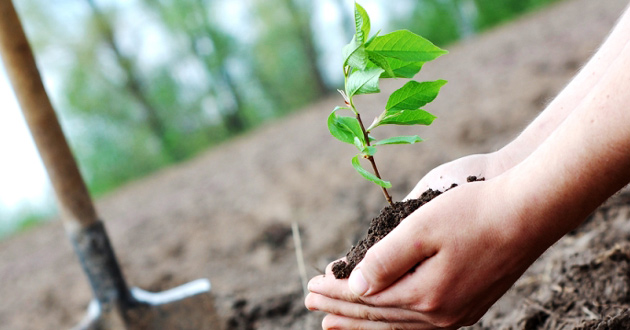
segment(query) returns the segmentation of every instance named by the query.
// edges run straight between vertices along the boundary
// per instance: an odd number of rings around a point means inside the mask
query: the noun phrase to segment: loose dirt
[[[370,220],[385,206],[380,191],[354,173],[350,161],[354,147],[342,145],[329,136],[325,124],[327,115],[341,100],[335,95],[280,121],[268,125],[207,152],[190,161],[136,181],[97,201],[97,208],[104,221],[129,283],[151,291],[163,290],[202,277],[210,278],[216,307],[223,320],[216,329],[318,329],[323,314],[305,311],[301,283],[289,228],[294,221],[300,225],[305,261],[309,278],[345,252],[365,232]],[[514,137],[568,81],[598,47],[628,1],[569,0],[448,48],[450,54],[425,67],[420,75],[423,80],[443,78],[449,81],[438,98],[428,109],[439,117],[430,128],[394,128],[383,134],[419,134],[427,141],[413,147],[381,149],[376,157],[393,161],[380,163],[381,174],[394,184],[393,197],[400,200],[429,169],[466,154],[493,151]],[[630,239],[630,197],[621,193],[597,211],[584,225],[547,251],[473,329],[572,329],[578,327],[610,329],[626,326],[630,297]],[[90,299],[90,289],[59,222],[55,221],[0,242],[0,329],[65,329],[81,320]],[[404,81],[383,83],[381,95],[368,96],[357,101],[367,118],[380,112],[378,105],[386,103],[386,96]]]

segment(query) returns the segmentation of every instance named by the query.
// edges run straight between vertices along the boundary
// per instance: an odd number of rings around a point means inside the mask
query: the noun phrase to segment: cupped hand
[[[467,182],[468,176],[476,176],[481,178],[490,179],[499,175],[509,168],[505,153],[497,152],[492,153],[469,155],[441,165],[432,170],[422,178],[405,198],[406,199],[418,198],[423,192],[430,188],[430,189],[443,191],[455,184],[460,185]]]
[[[502,181],[498,178],[489,181],[469,183],[444,193],[419,209],[407,218],[387,236],[371,248],[347,280],[336,280],[328,267],[326,274],[312,279],[309,284],[310,293],[305,300],[307,308],[328,313],[323,323],[324,329],[449,329],[472,324],[479,320],[491,305],[502,296],[526,269],[551,243],[535,241],[536,235],[525,225],[524,212],[514,195],[515,189],[502,186]]]

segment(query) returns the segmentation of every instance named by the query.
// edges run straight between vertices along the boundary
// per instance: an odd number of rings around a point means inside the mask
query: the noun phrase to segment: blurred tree
[[[148,4],[154,8],[171,31],[178,32],[187,39],[191,51],[202,63],[206,71],[210,84],[208,93],[218,100],[218,111],[227,130],[232,134],[242,132],[246,127],[246,123],[242,113],[246,103],[244,93],[235,83],[227,64],[231,56],[234,45],[234,40],[220,30],[217,24],[209,19],[209,11],[212,7],[211,1],[201,0],[180,1],[170,0],[144,0]]]
[[[462,29],[460,26],[459,0],[424,0],[422,1],[411,1],[412,10],[409,11],[410,15],[399,17],[391,14],[391,20],[392,29],[407,29],[424,37],[441,46],[458,40],[462,34]]]
[[[276,114],[281,115],[310,102],[322,94],[320,83],[314,74],[312,63],[301,45],[302,41],[293,15],[290,11],[285,0],[252,0],[251,10],[256,30],[256,37],[251,46],[250,51],[253,60],[252,67],[261,84],[262,88],[273,100],[277,105]]]
[[[305,64],[313,80],[316,98],[327,93],[328,89],[318,65],[318,51],[313,38],[313,34],[311,28],[312,23],[310,18],[313,17],[312,2],[308,0],[304,1],[294,0],[282,0],[290,15],[291,24],[296,32],[306,58]]]
[[[134,64],[132,58],[122,53],[114,37],[114,28],[93,0],[86,0],[93,12],[97,28],[106,43],[110,48],[119,67],[124,76],[125,88],[137,103],[142,114],[161,149],[170,158],[175,162],[184,158],[170,142],[166,126],[156,106],[147,97],[142,79],[134,68]]]
[[[479,30],[482,30],[512,19],[518,15],[527,11],[541,7],[541,6],[559,0],[478,0],[474,0],[478,14],[476,24]]]

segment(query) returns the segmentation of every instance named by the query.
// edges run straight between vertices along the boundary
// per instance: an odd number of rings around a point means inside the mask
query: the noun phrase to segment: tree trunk
[[[320,97],[327,93],[329,90],[318,67],[318,52],[315,46],[310,25],[310,21],[308,18],[308,14],[303,13],[296,5],[293,0],[283,0],[287,9],[288,9],[291,15],[294,25],[297,29],[298,35],[302,42],[303,50],[307,60],[308,69],[313,79],[315,87],[316,96]]]
[[[176,150],[171,147],[166,135],[166,127],[161,119],[157,110],[150,102],[142,90],[140,79],[134,70],[130,59],[122,54],[113,36],[113,28],[106,19],[104,15],[96,5],[93,0],[86,0],[90,6],[97,20],[97,24],[107,43],[114,53],[117,62],[125,74],[126,88],[139,105],[147,121],[149,128],[160,145],[162,151],[173,161],[177,161],[183,158]]]

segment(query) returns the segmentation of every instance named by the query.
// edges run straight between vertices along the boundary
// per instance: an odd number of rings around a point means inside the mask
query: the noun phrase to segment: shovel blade
[[[214,301],[210,291],[210,282],[205,279],[200,279],[166,291],[154,293],[133,287],[130,291],[134,300],[132,304],[118,304],[114,306],[99,306],[98,301],[92,300],[86,317],[74,330],[99,330],[122,329],[130,330],[175,329],[189,330],[198,329],[222,329],[221,323],[214,306]],[[130,307],[121,308],[125,305]]]

